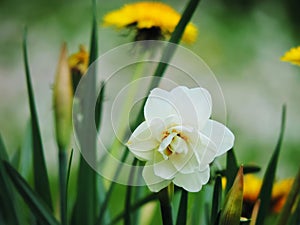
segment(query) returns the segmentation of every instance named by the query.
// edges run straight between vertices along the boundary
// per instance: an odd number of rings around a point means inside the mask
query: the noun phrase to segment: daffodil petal
[[[152,192],[157,192],[159,191],[170,184],[171,182],[171,180],[167,180],[155,175],[153,166],[153,162],[148,161],[144,167],[143,172],[142,174],[146,184]]]
[[[197,192],[201,190],[202,186],[208,182],[210,174],[209,173],[209,166],[208,166],[202,171],[197,171],[193,173],[188,174],[178,173],[175,178],[174,177],[173,183],[178,186],[181,187],[190,192]]]
[[[197,159],[199,167],[200,168],[197,169],[202,170],[213,161],[216,156],[217,152],[217,148],[215,144],[207,137],[199,132],[198,131],[198,136],[193,136],[193,138],[190,138],[190,142],[189,143],[191,149],[193,149],[193,151]]]
[[[182,124],[192,126],[197,126],[197,123],[194,122],[197,121],[197,116],[196,111],[194,108],[193,102],[188,93],[188,88],[183,86],[179,86],[175,88],[170,92],[173,96],[173,99],[175,99],[174,104],[178,112],[182,122]]]
[[[190,89],[187,89],[186,91],[190,98],[192,102],[194,109],[196,112],[197,113],[198,129],[202,129],[205,125],[207,121],[211,115],[212,111],[212,101],[211,96],[207,90],[203,88],[194,88]]]
[[[153,149],[155,149],[159,146],[159,142],[155,139],[151,132],[147,123],[143,121],[136,129],[132,134],[128,142],[127,141],[127,145],[131,152],[138,158],[142,160],[153,160],[154,155]]]
[[[199,167],[198,161],[195,155],[192,151],[189,151],[189,154],[185,155],[179,154],[170,156],[172,163],[177,170],[184,174],[187,174],[192,172]]]
[[[172,115],[176,116],[178,113],[175,106],[173,102],[174,102],[170,93],[164,90],[157,88],[156,88],[151,91],[150,95],[149,95],[144,108],[144,112],[145,120],[149,123],[154,120],[160,119],[163,122],[167,122],[164,120]],[[169,124],[164,124],[165,127],[169,126],[167,125]]]
[[[207,124],[205,126],[201,131],[204,134],[211,140],[214,142],[217,147],[218,152],[216,156],[222,155],[223,154],[227,151],[233,147],[234,141],[235,138],[233,134],[227,127],[220,123],[216,121],[212,120],[208,120]]]
[[[164,159],[160,153],[156,152],[153,166],[154,172],[155,175],[160,177],[164,179],[173,179],[174,177],[178,172],[174,166],[172,164],[170,160],[164,160]]]

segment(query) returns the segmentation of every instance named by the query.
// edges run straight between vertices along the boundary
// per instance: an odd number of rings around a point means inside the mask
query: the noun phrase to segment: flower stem
[[[131,214],[130,210],[131,202],[132,191],[133,189],[131,185],[133,181],[135,173],[135,166],[136,166],[138,162],[137,158],[134,158],[134,160],[132,164],[132,166],[129,177],[128,184],[126,192],[125,206],[124,225],[131,225]]]
[[[161,213],[162,217],[163,225],[173,225],[172,212],[172,208],[170,202],[168,191],[168,187],[167,187],[158,192],[158,197],[159,197]]]
[[[66,153],[65,149],[60,149],[59,152],[59,179],[60,197],[60,208],[61,224],[63,225],[67,225],[67,203],[66,192],[67,174],[67,151]]]
[[[188,192],[186,190],[182,189],[181,198],[178,213],[177,218],[176,225],[186,225],[187,221],[187,213],[188,197]]]

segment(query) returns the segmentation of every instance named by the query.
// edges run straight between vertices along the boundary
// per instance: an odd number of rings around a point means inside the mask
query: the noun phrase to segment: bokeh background
[[[300,67],[280,61],[280,57],[289,49],[300,44],[300,15],[298,11],[300,4],[297,0],[276,1],[272,0],[259,1],[251,0],[203,0],[192,19],[193,23],[198,27],[200,33],[195,44],[185,46],[201,57],[209,66],[215,74],[222,88],[226,102],[228,117],[227,123],[236,135],[235,150],[240,163],[255,163],[264,169],[275,147],[279,132],[282,104],[287,104],[287,123],[283,146],[278,167],[278,178],[290,177],[295,175],[299,164],[300,148],[300,90]],[[0,0],[0,131],[11,154],[15,152],[22,144],[29,116],[29,112],[21,44],[24,26],[28,26],[28,44],[30,64],[39,117],[47,162],[52,174],[56,173],[56,146],[54,140],[52,97],[52,87],[59,53],[62,42],[67,42],[70,53],[76,52],[80,43],[89,46],[92,11],[91,1],[75,0],[60,1],[32,0],[25,1],[19,0]],[[112,48],[132,40],[132,34],[126,31],[118,32],[111,28],[103,27],[101,19],[105,13],[132,1],[123,1],[119,0],[109,1],[97,1],[97,6],[99,29],[99,55]],[[163,1],[169,4],[181,13],[187,1],[178,0],[174,1]]]

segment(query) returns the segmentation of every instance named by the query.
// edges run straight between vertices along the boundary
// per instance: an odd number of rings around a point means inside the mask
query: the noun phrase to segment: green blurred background
[[[278,178],[294,176],[299,165],[300,127],[300,107],[299,103],[300,95],[300,67],[279,61],[280,57],[289,49],[300,44],[300,22],[298,10],[300,5],[297,0],[280,1],[270,0],[263,1],[239,0],[203,0],[191,21],[199,28],[199,35],[195,44],[185,46],[203,58],[215,74],[222,88],[226,102],[228,117],[228,125],[233,131],[236,137],[235,148],[239,163],[254,163],[260,165],[264,169],[276,144],[279,131],[282,104],[287,103],[287,123],[284,141],[279,163]],[[79,44],[83,44],[88,47],[91,27],[91,1],[75,0],[58,1],[32,0],[27,1],[15,0],[0,0],[0,93],[0,131],[11,154],[21,146],[29,116],[28,103],[21,46],[22,34],[24,26],[28,26],[28,39],[29,57],[41,128],[47,162],[52,174],[56,173],[56,148],[54,137],[52,99],[52,88],[60,47],[63,41],[67,42],[70,53],[77,51]],[[117,32],[110,28],[101,27],[101,19],[105,13],[132,1],[123,1],[119,0],[107,1],[97,1],[97,7],[99,26],[99,55],[118,45],[131,41],[131,37],[126,36],[127,32]],[[181,13],[187,1],[178,0],[174,1],[163,1],[169,4]]]

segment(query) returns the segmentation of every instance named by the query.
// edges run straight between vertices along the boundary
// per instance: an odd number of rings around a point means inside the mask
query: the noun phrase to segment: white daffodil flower
[[[202,88],[194,88],[190,89],[183,86],[178,86],[169,92],[158,88],[153,89],[148,97],[144,109],[145,121],[138,126],[132,134],[127,143],[129,150],[140,160],[147,161],[143,171],[143,177],[147,185],[151,191],[157,192],[167,186],[172,182],[190,192],[197,192],[208,182],[210,174],[209,164],[218,156],[232,148],[234,141],[234,136],[228,128],[219,122],[210,119],[212,108],[211,96],[207,90]]]

